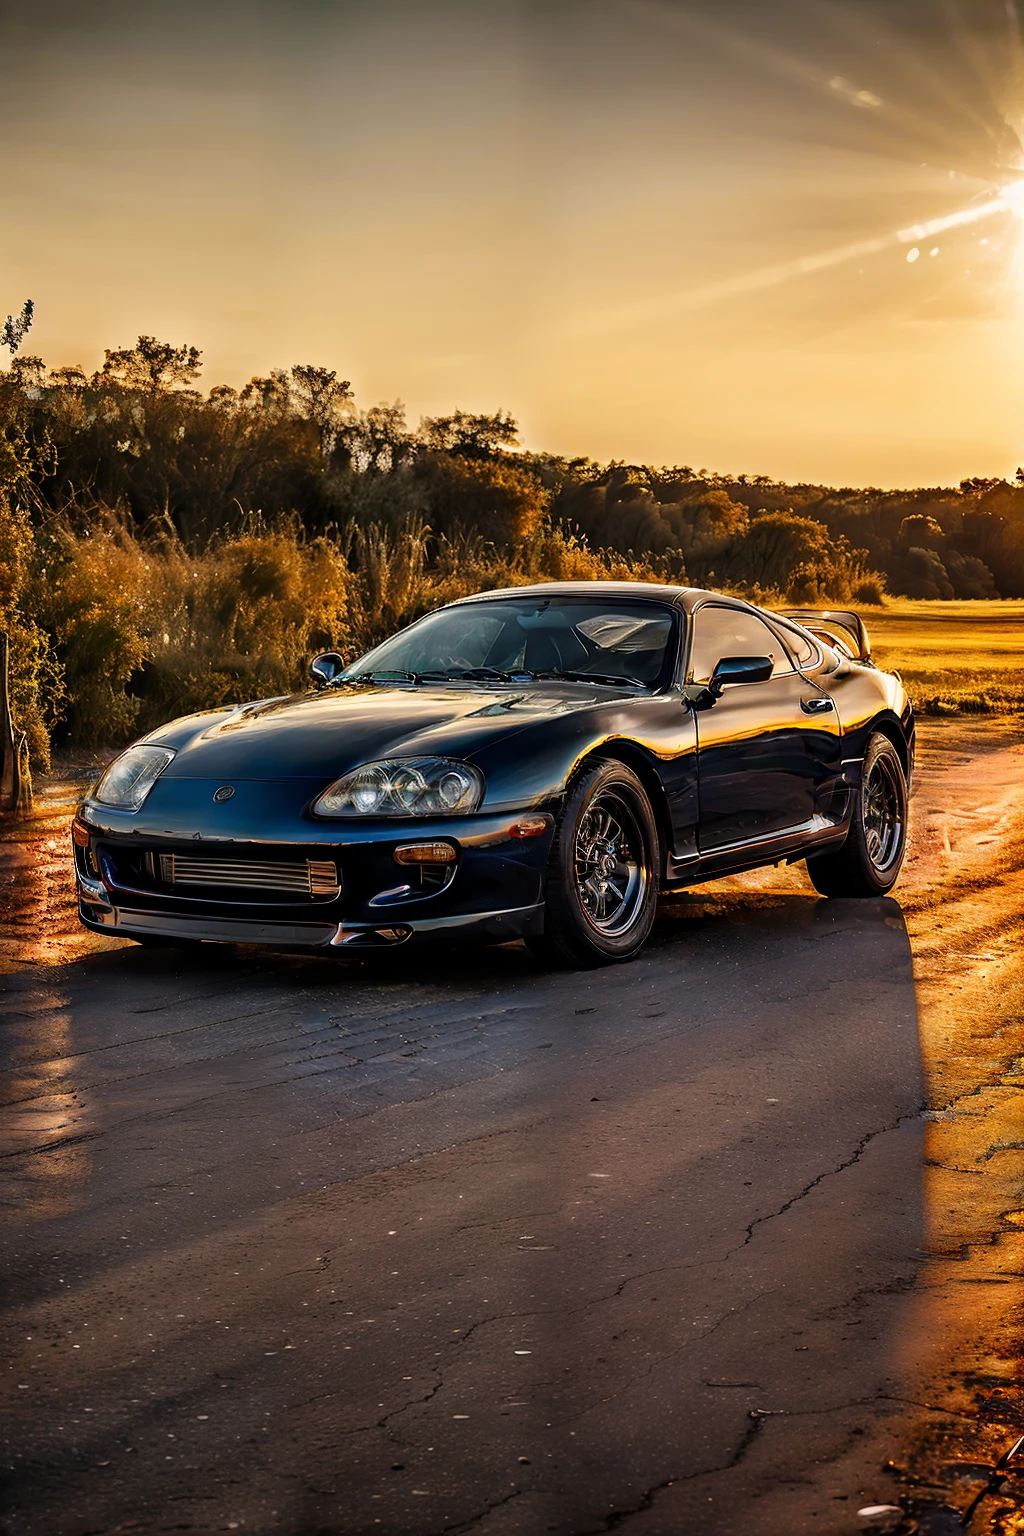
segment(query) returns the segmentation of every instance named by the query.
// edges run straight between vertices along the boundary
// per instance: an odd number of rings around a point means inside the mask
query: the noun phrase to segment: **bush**
[[[50,732],[62,717],[66,696],[63,674],[48,633],[38,620],[39,587],[34,575],[34,538],[27,514],[10,506],[0,489],[0,632],[5,632],[9,638],[10,702],[16,731],[25,731],[32,760],[45,770],[49,767]]]
[[[878,606],[884,604],[885,594],[885,580],[880,574],[876,573],[858,583],[851,594],[851,600],[858,604]]]
[[[725,578],[762,590],[778,592],[784,600],[795,604],[812,605],[851,601],[856,591],[868,584],[870,590],[882,591],[881,575],[865,569],[866,551],[852,548],[844,536],[831,537],[822,523],[787,512],[770,512],[755,517],[742,537],[734,542],[722,559]]]
[[[139,703],[127,695],[127,684],[146,658],[147,610],[154,602],[149,567],[143,548],[112,521],[79,538],[66,526],[50,533],[48,554],[38,580],[38,613],[53,640],[68,692],[67,735],[76,745],[91,747],[118,742],[133,734]]]

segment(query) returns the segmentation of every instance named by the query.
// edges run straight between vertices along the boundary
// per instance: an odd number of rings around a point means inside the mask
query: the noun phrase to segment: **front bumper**
[[[250,835],[225,839],[174,836],[171,830],[124,825],[124,819],[90,805],[76,822],[75,858],[81,922],[92,931],[131,936],[259,944],[321,951],[391,947],[411,942],[463,937],[498,943],[543,931],[543,884],[554,820],[546,815],[542,833],[522,838],[513,832],[520,818],[508,814],[439,819],[416,824],[383,821],[367,826],[294,827],[291,840],[268,842]],[[289,891],[198,890],[160,880],[163,854],[224,860],[333,859],[340,874],[340,890],[298,899]],[[435,840],[449,842],[457,851],[457,861],[433,888],[417,882],[414,874],[394,860],[396,847]]]
[[[413,940],[471,938],[489,942],[505,942],[543,932],[543,903],[521,908],[420,919],[393,924],[288,922],[270,922],[134,910],[109,904],[102,895],[80,888],[80,921],[94,931],[129,937],[161,936],[176,939],[267,945],[274,947],[323,950],[387,948]]]

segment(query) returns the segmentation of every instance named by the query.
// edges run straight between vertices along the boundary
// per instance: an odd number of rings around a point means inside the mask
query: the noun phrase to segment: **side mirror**
[[[719,698],[725,686],[730,685],[759,683],[769,680],[772,674],[774,663],[772,656],[735,656],[722,658],[715,667],[708,689],[715,699]]]
[[[345,666],[344,660],[338,652],[330,651],[317,655],[310,664],[310,672],[318,688],[323,688],[330,685],[341,674]]]

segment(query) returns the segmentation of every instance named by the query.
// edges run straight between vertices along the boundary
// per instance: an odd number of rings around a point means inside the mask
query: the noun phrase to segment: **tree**
[[[19,348],[32,324],[34,316],[34,304],[30,298],[24,304],[18,316],[8,315],[0,331],[0,345],[8,350],[13,355]]]
[[[201,371],[201,351],[193,346],[178,346],[158,341],[152,336],[140,335],[132,348],[117,350],[105,349],[105,361],[99,374],[94,376],[93,384],[113,384],[126,389],[154,393],[193,383]]]
[[[453,415],[435,418],[423,418],[419,435],[425,447],[430,451],[449,453],[461,458],[482,459],[498,457],[506,448],[518,446],[518,425],[508,412],[499,411],[491,415],[467,413],[458,409]]]
[[[852,548],[844,537],[832,538],[823,523],[791,513],[772,512],[752,519],[748,532],[729,549],[722,576],[754,587],[781,592],[790,602],[817,603],[823,600],[850,601],[855,591],[870,579],[880,583],[880,578],[864,566],[866,551]]]
[[[425,487],[427,514],[431,532],[451,538],[461,535],[478,536],[503,548],[520,543],[536,530],[542,520],[546,505],[546,495],[537,477],[514,460],[481,461],[435,452],[417,466],[418,475]]]
[[[318,432],[322,455],[328,459],[333,452],[341,429],[353,412],[353,398],[350,381],[338,379],[336,371],[310,365],[294,365],[290,372],[292,407],[300,417],[315,427]]]
[[[387,474],[395,470],[411,454],[413,443],[406,424],[404,405],[397,400],[393,405],[379,404],[356,416],[347,426],[344,432],[344,440],[350,463],[356,471]]]
[[[961,481],[959,488],[964,495],[984,493],[1006,483],[1001,477],[971,477]]]
[[[243,388],[239,397],[241,403],[266,416],[286,416],[291,408],[291,387],[287,370],[273,370],[268,376],[253,376]]]
[[[889,567],[895,591],[912,598],[929,599],[951,599],[954,595],[954,589],[947,570],[940,556],[933,548],[911,546],[897,562]]]
[[[945,543],[945,534],[939,523],[929,515],[915,514],[903,518],[898,533],[898,544],[904,551],[913,547],[941,550]]]

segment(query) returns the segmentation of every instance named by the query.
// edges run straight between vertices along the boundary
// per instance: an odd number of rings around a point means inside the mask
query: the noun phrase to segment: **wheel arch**
[[[625,738],[612,738],[591,748],[576,765],[570,778],[570,782],[582,771],[600,761],[617,761],[628,767],[635,773],[647,793],[658,831],[660,850],[661,875],[664,875],[665,862],[672,849],[671,823],[665,790],[655,763],[640,745]]]
[[[910,783],[911,767],[909,744],[900,722],[895,716],[886,713],[877,716],[868,723],[864,731],[861,755],[862,760],[867,748],[872,734],[881,734],[891,742],[899,756],[906,780]]]

